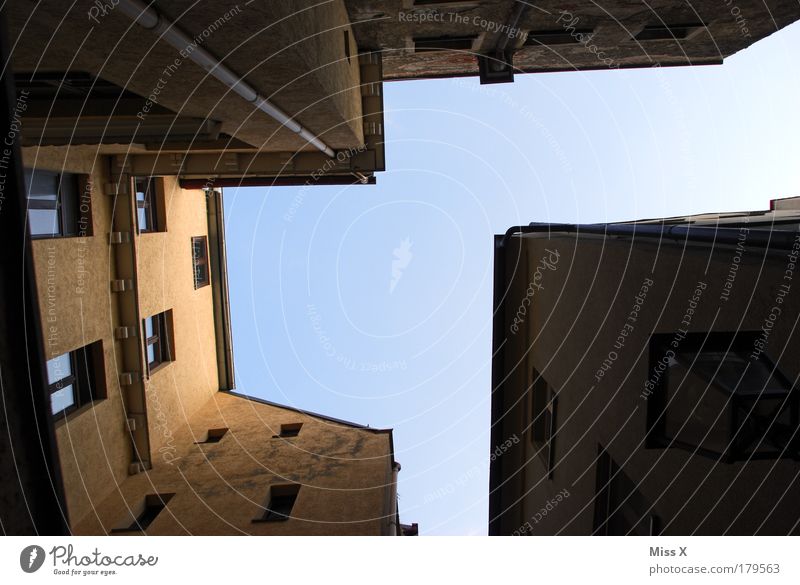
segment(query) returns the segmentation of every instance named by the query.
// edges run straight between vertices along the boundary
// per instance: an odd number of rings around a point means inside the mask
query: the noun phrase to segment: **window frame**
[[[659,364],[670,350],[674,353],[732,353],[741,357],[753,351],[762,332],[742,331],[732,332],[720,331],[715,332],[690,332],[681,341],[676,352],[674,348],[675,333],[653,334],[650,339],[649,353],[648,380],[653,385],[647,398],[646,428],[645,447],[649,449],[678,448],[726,463],[756,459],[799,459],[798,444],[790,448],[791,443],[778,453],[757,450],[763,448],[767,433],[759,439],[755,450],[748,449],[757,439],[746,442],[747,434],[742,437],[741,431],[748,419],[741,419],[739,410],[752,402],[751,412],[758,400],[783,400],[773,416],[781,415],[784,409],[789,408],[790,426],[800,426],[800,391],[777,366],[763,350],[756,357],[780,383],[789,389],[778,396],[762,388],[757,395],[734,391],[718,378],[722,361],[718,363],[713,379],[700,369],[695,370],[681,360],[676,360],[681,366],[706,382],[707,386],[705,392],[719,392],[726,398],[726,407],[717,417],[729,417],[730,427],[727,446],[720,451],[697,445],[669,436],[667,429],[669,401],[669,368],[658,374]]]
[[[195,290],[210,285],[210,267],[207,236],[194,236],[191,238],[192,243],[193,278]],[[201,280],[198,279],[198,266],[205,266],[205,278]],[[200,259],[196,253],[198,244],[202,248],[203,254]]]
[[[536,451],[539,458],[545,466],[548,479],[552,479],[554,474],[555,460],[555,445],[557,422],[557,410],[558,396],[552,387],[537,370],[533,367],[531,384],[529,388],[530,404],[530,417],[529,436],[531,444]]]
[[[135,208],[136,229],[138,234],[158,233],[167,232],[165,209],[165,202],[163,196],[163,183],[160,177],[154,176],[135,176],[130,178]],[[140,209],[144,210],[146,225],[143,229],[139,214]],[[143,192],[143,199],[139,201],[139,192]],[[147,186],[140,189],[140,185],[146,181]]]
[[[148,376],[149,376],[175,360],[171,310],[142,318],[142,338],[144,345],[144,354]],[[150,361],[148,357],[148,350],[151,345],[154,346],[154,351],[155,361]],[[152,335],[147,336],[147,323],[148,319],[152,320]]]
[[[596,481],[594,500],[592,535],[613,536],[618,534],[609,532],[609,526],[616,517],[627,521],[629,515],[639,518],[639,523],[635,524],[623,535],[658,536],[661,530],[661,521],[659,516],[653,512],[654,508],[639,491],[637,483],[633,481],[615,461],[604,447],[598,444],[598,455],[595,463]],[[621,504],[611,511],[612,501],[620,490],[627,493]],[[643,534],[633,531],[642,521],[646,519],[648,527],[647,534]]]
[[[68,355],[70,370],[69,374],[52,382],[48,379],[48,393],[51,403],[50,414],[53,419],[60,420],[68,418],[74,413],[107,398],[105,379],[102,340],[95,342],[74,350],[50,358],[49,362]],[[52,394],[72,385],[73,404],[52,413]]]
[[[85,188],[85,176],[81,174],[63,171],[61,172],[35,168],[25,168],[26,218],[28,229],[32,239],[48,239],[77,237],[91,234],[91,208],[90,204],[86,222],[87,228],[81,234],[81,195]],[[33,234],[30,210],[55,210],[58,231]],[[31,198],[30,193],[33,179],[36,175],[53,177],[57,185],[54,201]],[[71,187],[72,193],[67,189],[66,184]]]

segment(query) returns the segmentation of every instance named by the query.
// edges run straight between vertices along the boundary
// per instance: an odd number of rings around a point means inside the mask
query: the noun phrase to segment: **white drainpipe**
[[[190,59],[243,98],[268,115],[330,157],[335,157],[335,152],[311,131],[304,127],[267,99],[259,95],[255,89],[210,53],[198,45],[189,55]],[[120,0],[118,6],[120,10],[142,27],[155,33],[162,39],[180,51],[192,45],[194,41],[173,23],[162,16],[155,10],[140,0]]]
[[[400,527],[397,521],[398,520],[397,499],[397,489],[398,475],[401,469],[400,463],[395,461],[392,465],[392,480],[390,492],[390,504],[389,523],[391,535],[400,535]]]

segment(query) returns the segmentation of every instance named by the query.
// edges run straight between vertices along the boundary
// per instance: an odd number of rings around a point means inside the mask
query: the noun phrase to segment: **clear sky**
[[[480,86],[476,78],[385,83],[387,172],[377,174],[377,186],[225,189],[227,241],[237,391],[375,427],[394,429],[396,457],[403,467],[399,477],[401,521],[420,523],[421,534],[487,534],[493,235],[529,221],[589,223],[723,211],[767,209],[769,199],[800,194],[800,22],[715,66],[518,75],[514,84]]]

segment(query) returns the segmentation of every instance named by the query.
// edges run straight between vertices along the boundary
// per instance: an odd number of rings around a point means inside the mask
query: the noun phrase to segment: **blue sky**
[[[225,207],[237,391],[376,427],[393,428],[397,460],[402,464],[399,487],[401,520],[420,523],[421,534],[483,534],[487,532],[493,234],[533,221],[588,223],[722,211],[766,209],[770,198],[800,195],[800,64],[800,24],[795,24],[726,60],[723,66],[519,75],[513,84],[480,86],[476,78],[385,83],[387,172],[379,174],[377,186],[225,189]]]

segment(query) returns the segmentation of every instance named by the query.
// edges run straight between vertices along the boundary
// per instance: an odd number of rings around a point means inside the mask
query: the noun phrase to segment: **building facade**
[[[797,268],[800,251],[800,198],[774,201],[771,210],[592,225],[532,224],[511,229],[495,241],[495,298],[492,406],[492,445],[502,445],[510,436],[522,439],[491,459],[490,534],[786,535],[800,533],[800,436],[798,368],[800,303]]]
[[[107,153],[106,146],[24,148],[28,213],[45,348],[50,401],[70,527],[74,534],[400,534],[396,503],[397,464],[394,460],[391,431],[370,429],[232,393],[234,386],[221,190],[181,189],[177,177],[131,174],[126,157]]]
[[[480,75],[482,82],[512,81],[514,73],[613,69],[661,66],[719,64],[727,57],[800,18],[800,8],[790,2],[664,2],[607,2],[600,5],[594,2],[525,2],[514,0],[396,0],[379,2],[372,0],[345,0],[358,46],[363,50],[380,50],[383,55],[384,80]]]

